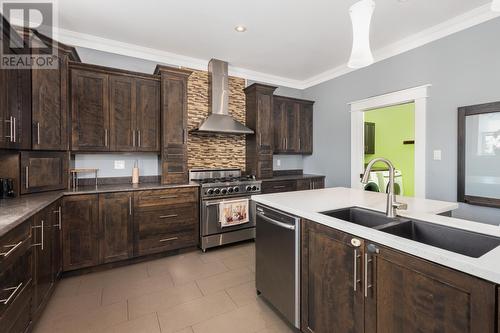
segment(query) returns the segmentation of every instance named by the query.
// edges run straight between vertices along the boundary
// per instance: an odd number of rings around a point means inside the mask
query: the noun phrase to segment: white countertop
[[[355,206],[385,212],[386,202],[386,194],[347,188],[329,188],[316,190],[290,192],[252,196],[252,200],[287,213],[319,223],[353,235],[445,266],[500,284],[500,246],[478,258],[473,258],[410,240],[366,227],[327,216],[318,212],[322,212]],[[458,208],[458,204],[454,203],[439,201],[398,196],[396,201],[408,204],[408,210],[399,212],[400,216],[490,235],[500,237],[500,227],[486,224],[437,215]]]

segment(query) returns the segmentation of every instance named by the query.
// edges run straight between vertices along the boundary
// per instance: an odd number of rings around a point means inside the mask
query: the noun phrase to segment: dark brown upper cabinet
[[[470,204],[491,207],[500,208],[500,185],[495,181],[490,180],[500,178],[500,102],[462,107],[458,108],[458,158],[457,201]]]
[[[277,87],[260,84],[253,84],[245,89],[246,99],[246,125],[255,131],[255,135],[248,135],[246,138],[246,172],[256,175],[258,179],[273,178],[273,159],[274,137],[273,104],[273,92]]]
[[[71,96],[72,118],[72,151],[109,151],[109,132],[110,122],[109,120],[108,75],[106,74],[80,69],[73,69],[70,74],[71,76]]]
[[[185,183],[188,181],[187,148],[188,132],[187,134],[187,89],[188,79],[192,72],[188,70],[163,66],[157,66],[154,73],[161,77],[161,117],[162,139],[161,145],[162,175],[161,180],[163,184],[170,183]]]
[[[313,102],[280,96],[274,96],[273,116],[274,122],[274,154],[312,154],[313,132]]]
[[[107,263],[125,259],[132,257],[133,253],[133,239],[132,235],[133,229],[133,194],[130,192],[120,192],[116,193],[107,193],[99,195],[99,216],[102,239],[100,241],[100,263]]]
[[[71,63],[72,109],[72,151],[102,151],[125,152],[139,151],[150,152],[158,152],[160,148],[160,79],[156,76],[132,72],[92,65]]]
[[[67,152],[53,152],[31,151],[21,151],[21,186],[20,190],[21,194],[33,193],[54,190],[64,189],[67,187],[68,173],[69,156]]]

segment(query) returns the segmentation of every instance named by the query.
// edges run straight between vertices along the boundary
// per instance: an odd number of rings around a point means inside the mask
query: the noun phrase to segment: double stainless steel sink
[[[389,218],[385,214],[367,209],[356,207],[350,207],[344,209],[322,212],[322,214],[352,223],[375,229],[384,232],[407,239],[453,252],[475,258],[479,258],[500,245],[500,238],[431,223],[417,220],[412,220],[402,217]]]

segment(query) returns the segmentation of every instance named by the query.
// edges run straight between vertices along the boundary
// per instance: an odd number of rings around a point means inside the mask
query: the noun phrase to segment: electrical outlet
[[[433,153],[433,159],[437,161],[443,160],[442,159],[442,151],[440,150],[434,150]]]
[[[277,166],[280,167],[281,165],[281,160],[279,159],[277,159]]]
[[[125,169],[125,161],[123,160],[115,160],[114,163],[114,169],[116,170],[120,170]]]

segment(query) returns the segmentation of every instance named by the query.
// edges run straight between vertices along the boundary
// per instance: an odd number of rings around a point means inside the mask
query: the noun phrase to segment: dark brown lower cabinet
[[[133,193],[129,192],[120,192],[118,193],[105,193],[99,195],[99,215],[101,234],[101,238],[99,242],[100,254],[100,263],[107,263],[125,259],[132,257],[133,253],[132,222],[133,217],[132,208]]]
[[[394,333],[433,332],[494,333],[497,325],[496,285],[468,275],[388,248],[376,245],[342,232],[304,220],[302,234],[302,332],[363,332]]]
[[[25,194],[53,190],[65,189],[67,185],[69,157],[67,152],[24,151],[21,154],[21,194]]]
[[[57,280],[60,276],[62,272],[62,198],[53,204],[49,208],[49,213],[51,214],[52,238],[52,274],[53,280]]]
[[[321,189],[325,187],[325,178],[323,177],[319,177],[317,178],[312,178],[297,180],[296,190],[304,190]]]
[[[264,180],[262,183],[262,193],[266,194],[271,193],[276,193],[294,191],[308,190],[317,189],[321,189],[325,187],[325,176],[320,176],[322,177],[304,178],[296,180],[292,179],[288,180]]]
[[[305,221],[302,229],[301,292],[302,303],[301,320],[302,332],[312,333],[349,332],[357,332],[362,333],[364,329],[364,315],[363,310],[364,304],[363,293],[360,281],[361,275],[361,260],[363,253],[363,241],[357,238],[313,222]],[[355,242],[357,246],[352,245],[353,238],[357,240],[359,244]]]
[[[365,303],[365,314],[366,332],[394,333],[399,332],[454,332],[473,333],[478,332],[491,333],[495,332],[496,312],[496,285],[454,270],[405,254],[383,247],[378,247],[379,253],[371,254],[367,253],[369,262],[367,266],[368,270],[368,294]]]
[[[63,199],[63,218],[62,231],[63,253],[63,270],[68,271],[97,265],[99,262],[99,243],[98,239],[99,233],[98,195],[90,194],[92,195],[76,195],[68,196]]]
[[[32,306],[33,312],[36,313],[51,293],[54,286],[54,283],[52,267],[53,253],[52,212],[49,207],[36,214],[33,219],[32,228],[32,238],[33,254],[34,258],[33,263],[33,274],[34,294]]]

